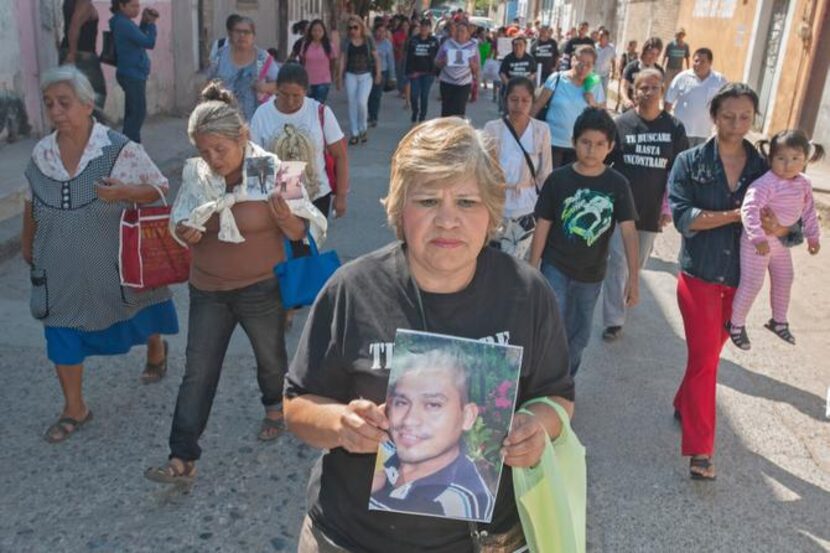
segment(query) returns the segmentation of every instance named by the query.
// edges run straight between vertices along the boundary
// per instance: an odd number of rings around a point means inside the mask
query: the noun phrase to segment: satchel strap
[[[308,239],[309,247],[311,252],[311,256],[319,256],[319,252],[315,241],[309,229],[306,234],[306,238]],[[284,239],[284,247],[286,258],[286,262],[294,258],[292,244],[288,239]]]
[[[534,182],[534,186],[536,186],[536,171],[529,153],[525,149],[516,131],[506,115],[503,119],[504,123],[518,145],[524,156],[526,162],[530,170]],[[532,121],[530,121],[529,126],[533,133],[532,125]],[[539,190],[538,187],[536,187],[538,194]]]

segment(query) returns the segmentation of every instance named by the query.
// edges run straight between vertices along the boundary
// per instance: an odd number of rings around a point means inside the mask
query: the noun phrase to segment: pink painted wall
[[[155,49],[147,51],[151,61],[151,71],[147,87],[147,106],[149,115],[173,111],[175,104],[175,70],[173,44],[172,0],[148,0],[141,2],[142,9],[146,6],[157,10],[160,16],[156,23],[158,32]],[[120,121],[124,111],[123,93],[117,83],[115,76],[115,67],[104,65],[104,73],[107,84],[107,101],[105,109],[106,115],[113,120]],[[95,0],[94,4],[99,14],[99,33],[98,52],[101,47],[101,33],[109,28],[109,19],[113,16],[109,9],[111,3],[107,0]],[[141,18],[136,18],[136,24]]]
[[[39,75],[35,33],[31,32],[35,27],[35,12],[37,5],[29,0],[15,0],[14,7],[14,14],[18,30],[18,37],[19,73],[14,77],[20,81],[14,87],[18,93],[22,95],[30,122],[34,128],[41,128],[43,123],[43,115],[41,107],[41,96],[39,92]]]

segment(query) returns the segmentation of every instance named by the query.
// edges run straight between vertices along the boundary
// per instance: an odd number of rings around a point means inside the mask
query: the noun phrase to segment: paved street
[[[633,311],[622,340],[609,346],[598,340],[600,320],[578,376],[575,428],[588,449],[590,552],[830,552],[830,421],[825,416],[825,399],[830,381],[830,296],[826,279],[830,269],[830,243],[820,255],[811,258],[803,247],[794,254],[797,271],[790,321],[799,346],[790,347],[760,326],[769,316],[763,292],[748,322],[754,348],[749,354],[727,346],[720,369],[717,482],[695,484],[688,479],[688,462],[679,456],[680,431],[672,417],[671,400],[685,364],[685,344],[674,292],[678,235],[671,230],[660,237],[643,278],[642,304]],[[65,443],[51,446],[42,439],[43,430],[58,416],[63,401],[53,368],[46,360],[42,326],[29,316],[27,269],[18,255],[0,266],[0,552],[260,552],[293,551],[304,506],[305,483],[316,452],[288,436],[264,445],[255,436],[262,416],[252,354],[245,335],[238,331],[230,348],[209,425],[201,443],[204,450],[196,483],[190,488],[163,488],[142,478],[144,467],[164,462],[175,397],[183,371],[187,292],[181,285],[174,292],[183,332],[171,340],[170,375],[158,385],[142,386],[138,380],[145,351],[138,349],[123,357],[89,359],[84,393],[96,419]],[[389,157],[409,124],[399,100],[386,94],[379,128],[372,130],[368,145],[350,148],[352,191],[348,215],[332,224],[326,249],[335,248],[346,261],[392,240],[380,203],[388,182]],[[470,110],[477,127],[497,115],[487,92]],[[303,313],[288,335],[289,353],[293,353],[304,319]],[[343,94],[333,99],[341,122],[346,120]],[[429,115],[440,110],[434,99]]]

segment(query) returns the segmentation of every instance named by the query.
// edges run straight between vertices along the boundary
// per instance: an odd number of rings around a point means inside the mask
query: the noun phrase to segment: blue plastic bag
[[[310,232],[306,234],[312,255],[301,257],[294,257],[290,241],[285,240],[284,245],[286,260],[274,266],[274,272],[279,282],[283,307],[289,309],[307,306],[312,304],[320,291],[331,276],[340,266],[340,261],[335,251],[331,251],[320,254]]]

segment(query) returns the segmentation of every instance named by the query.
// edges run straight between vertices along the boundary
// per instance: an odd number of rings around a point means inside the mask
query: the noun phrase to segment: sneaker
[[[609,342],[614,341],[620,338],[622,333],[622,326],[609,326],[603,331],[602,335],[602,339]]]

